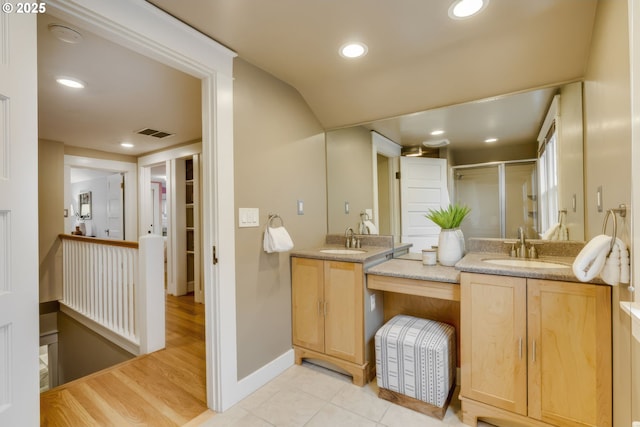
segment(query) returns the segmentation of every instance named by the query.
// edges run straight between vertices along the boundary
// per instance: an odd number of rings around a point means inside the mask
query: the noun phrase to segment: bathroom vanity
[[[461,395],[463,423],[475,427],[479,417],[520,425],[535,426],[577,426],[610,427],[612,423],[611,287],[602,284],[577,282],[567,259],[554,257],[550,260],[536,261],[537,268],[526,267],[507,257],[501,266],[500,259],[477,253],[468,255],[455,267],[461,270]]]
[[[338,368],[352,376],[354,384],[362,386],[372,380],[375,374],[375,352],[373,340],[375,333],[383,324],[382,299],[379,291],[366,288],[365,272],[367,268],[392,258],[394,252],[393,239],[379,240],[373,237],[363,237],[363,246],[357,249],[347,249],[340,239],[330,240],[322,248],[291,251],[292,297],[292,338],[296,364],[301,364],[303,359],[311,359],[320,364],[330,364],[333,369]]]
[[[590,283],[578,282],[570,267],[582,244],[535,242],[542,252],[539,259],[511,258],[503,249],[509,247],[500,239],[479,239],[470,245],[471,251],[455,267],[423,266],[421,262],[395,259],[368,269],[368,287],[384,292],[385,318],[399,312],[414,311],[416,315],[453,324],[458,333],[462,415],[464,424],[475,427],[479,418],[501,425],[545,427],[556,426],[612,426],[612,396],[611,287],[597,279]],[[458,319],[445,320],[443,316],[455,311],[455,302],[459,302]]]

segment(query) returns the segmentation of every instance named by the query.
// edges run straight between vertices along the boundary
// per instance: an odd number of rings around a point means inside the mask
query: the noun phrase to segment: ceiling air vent
[[[150,136],[161,139],[170,136],[174,135],[173,134],[166,132],[148,128],[144,128],[144,129],[137,131],[138,134]]]

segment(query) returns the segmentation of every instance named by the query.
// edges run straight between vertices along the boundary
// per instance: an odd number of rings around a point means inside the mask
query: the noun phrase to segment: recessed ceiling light
[[[50,24],[48,27],[49,30],[55,37],[64,42],[72,44],[76,44],[82,42],[83,38],[82,34],[75,30],[66,26],[58,24]]]
[[[81,89],[85,87],[85,83],[80,80],[75,78],[61,76],[56,78],[56,81],[60,84],[64,86],[76,89]]]
[[[444,130],[435,130],[430,133],[433,136],[441,135],[445,133]]]
[[[446,146],[450,144],[450,141],[447,139],[441,139],[439,140],[427,141],[423,141],[423,145],[427,147],[434,148],[442,147]]]
[[[453,19],[465,19],[470,17],[480,12],[485,9],[488,4],[489,0],[457,0],[449,7],[449,17]]]
[[[120,145],[125,148],[133,148],[134,146],[134,144],[126,142],[122,142]]]
[[[339,51],[340,55],[346,58],[357,58],[366,55],[368,49],[366,45],[362,43],[358,42],[354,42],[352,43],[348,43],[342,46]]]
[[[489,138],[484,140],[485,143],[493,143],[498,141],[498,139],[496,138]]]

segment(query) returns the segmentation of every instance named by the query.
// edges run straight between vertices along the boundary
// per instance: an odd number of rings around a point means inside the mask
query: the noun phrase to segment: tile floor
[[[350,377],[305,362],[302,366],[295,365],[224,413],[215,415],[200,426],[207,427],[231,426],[238,427],[326,427],[409,427],[413,426],[428,427],[438,427],[465,426],[461,421],[460,402],[457,398],[457,389],[443,421],[436,419],[391,403],[377,397],[377,386],[375,381],[364,387],[353,386]],[[491,426],[480,422],[479,426]]]

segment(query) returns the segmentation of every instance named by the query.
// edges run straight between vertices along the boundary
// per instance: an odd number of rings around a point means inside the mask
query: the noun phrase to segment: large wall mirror
[[[400,176],[399,153],[447,159],[449,193],[452,201],[457,201],[466,193],[477,199],[470,222],[479,222],[484,226],[501,220],[501,226],[484,227],[478,237],[515,238],[519,226],[527,226],[529,238],[537,238],[553,223],[561,218],[568,228],[568,240],[584,241],[584,216],[582,82],[567,84],[510,94],[374,122],[354,127],[327,131],[326,136],[327,158],[328,233],[343,233],[348,226],[356,229],[363,213],[372,214],[381,234],[392,234],[400,241],[401,223],[399,183],[396,177]],[[555,132],[555,170],[540,172],[540,156],[544,154],[545,143],[551,136]],[[541,182],[553,180],[556,204],[548,205],[546,194],[539,194]],[[488,211],[489,200],[502,204],[502,212]],[[397,155],[389,154],[394,149],[380,149],[381,145],[376,139],[386,141],[388,147],[397,147]],[[445,132],[439,135],[431,135],[437,129]],[[496,186],[488,187],[490,180]],[[523,204],[513,202],[519,198]]]

